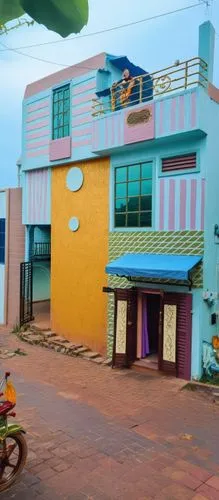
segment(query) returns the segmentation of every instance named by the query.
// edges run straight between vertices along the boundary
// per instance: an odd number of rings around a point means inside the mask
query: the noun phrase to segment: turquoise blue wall
[[[192,354],[191,377],[194,379],[200,379],[202,372],[202,352],[203,322],[204,305],[202,299],[203,289],[194,289],[192,295],[193,295],[192,314]]]
[[[50,262],[41,260],[42,261],[33,262],[33,301],[39,301],[46,300],[50,299]],[[25,259],[28,261],[30,259],[31,251],[32,246],[34,242],[50,242],[50,226],[44,228],[40,227],[28,226],[30,227],[26,227]]]
[[[200,58],[204,60],[208,65],[208,69],[206,73],[207,80],[208,79],[211,83],[213,80],[213,75],[214,57],[215,35],[215,31],[213,26],[210,21],[205,21],[199,28],[199,49],[198,53]]]
[[[46,300],[50,299],[50,262],[42,260],[33,263],[33,300],[36,301]],[[50,242],[50,226],[46,227],[37,227],[37,225],[34,229],[34,242],[40,243],[43,242]]]
[[[205,238],[204,249],[205,253],[204,264],[204,290],[208,290],[212,292],[219,292],[217,280],[217,265],[219,265],[219,238],[214,236],[214,225],[219,223],[219,195],[218,191],[219,181],[219,165],[218,142],[219,120],[219,105],[213,101],[209,99],[205,110],[206,118],[208,125],[208,133],[203,150],[203,161],[205,165],[206,179],[206,199],[205,222]],[[216,301],[211,307],[205,302],[203,306],[204,310],[203,319],[203,339],[209,341],[212,339],[212,335],[216,335],[217,327],[211,325],[211,314],[217,311],[218,307]]]
[[[49,300],[50,298],[50,262],[42,261],[38,261],[40,262],[34,262],[33,265],[33,302],[38,301]]]
[[[46,227],[45,225],[42,229],[42,227],[38,227],[36,226],[34,230],[34,242],[40,243],[43,242],[50,242],[50,226]]]
[[[154,175],[153,183],[154,185],[153,194],[154,198],[153,207],[153,226],[151,230],[159,231],[158,217],[159,215],[159,193],[157,189],[159,179],[163,178],[160,167],[162,157],[197,151],[197,168],[196,172],[186,173],[169,174],[164,176],[169,179],[174,179],[205,178],[208,162],[206,162],[206,138],[202,136],[197,139],[195,135],[191,134],[186,138],[177,141],[170,137],[163,142],[158,141],[148,144],[146,149],[145,145],[137,145],[131,149],[111,156],[110,194],[109,192],[110,202],[110,231],[126,232],[131,230],[128,228],[115,230],[113,225],[114,205],[114,170],[116,166],[131,164],[144,161],[153,161]],[[207,330],[203,325],[204,317],[206,316],[205,311],[206,306],[202,299],[203,289],[192,289],[193,302],[192,307],[192,355],[191,374],[192,378],[196,379],[200,378],[202,371],[202,340],[206,334],[210,339],[210,332],[209,323]],[[188,288],[169,286],[162,286],[163,291],[175,292],[179,293],[184,292],[188,293]],[[144,232],[148,230],[144,228],[130,229],[136,232],[136,243],[138,240],[138,235],[139,231]],[[167,189],[165,202],[168,206],[168,191]],[[150,288],[155,288],[156,286],[151,285]],[[163,233],[159,232],[160,236]],[[189,210],[190,206],[186,208]]]
[[[83,75],[70,80],[61,82],[60,84],[32,96],[23,101],[22,138],[22,171],[27,170],[59,165],[61,160],[49,162],[49,142],[52,136],[52,99],[53,89],[68,83],[70,84],[71,97],[70,120],[70,134],[72,138],[72,153],[70,158],[61,161],[66,164],[73,162],[96,156],[92,151],[91,126],[93,120],[91,114],[92,98],[96,90],[96,85],[100,80],[101,76],[98,70],[89,70]],[[110,85],[121,77],[121,72],[110,63],[106,64],[106,76],[109,71],[109,77],[107,79]],[[39,104],[43,108],[32,111],[32,106],[38,106]],[[32,135],[39,132],[44,135],[40,137],[32,137]],[[36,127],[33,131],[26,130],[30,125]],[[85,90],[87,85],[94,88]],[[45,114],[42,118],[40,115],[42,110]],[[73,94],[76,88],[77,94]],[[29,156],[30,150],[33,155]],[[46,125],[41,125],[43,121]],[[31,122],[27,121],[32,118]],[[103,78],[105,79],[104,73]]]
[[[146,148],[145,143],[136,145],[130,149],[126,149],[121,152],[111,156],[110,183],[110,190],[109,194],[110,206],[110,216],[109,231],[129,232],[130,228],[114,229],[114,175],[115,167],[119,166],[130,165],[140,162],[145,162],[149,161],[153,163],[153,223],[152,228],[135,228],[131,230],[136,232],[143,231],[159,230],[159,210],[160,198],[159,194],[160,184],[160,179],[165,177],[167,187],[165,191],[166,195],[165,202],[168,211],[168,184],[170,179],[175,179],[176,185],[176,191],[179,187],[179,183],[181,179],[185,179],[189,183],[191,179],[195,179],[199,184],[205,173],[205,165],[202,160],[202,151],[206,140],[201,135],[198,140],[195,133],[194,137],[192,135],[187,137],[181,136],[180,140],[175,140],[171,137],[167,137],[165,141],[154,141],[149,143]],[[196,152],[197,156],[197,168],[190,172],[178,172],[174,175],[166,174],[162,174],[161,169],[161,164],[162,158],[177,155],[181,155],[192,152]],[[200,222],[201,210],[196,219],[196,229],[200,231]],[[179,199],[176,199],[175,205],[177,213],[177,220],[179,209]],[[186,220],[189,221],[189,217],[190,203],[188,203]],[[164,230],[168,230],[165,222]],[[190,230],[189,226],[184,229]],[[197,204],[200,202],[198,198]]]

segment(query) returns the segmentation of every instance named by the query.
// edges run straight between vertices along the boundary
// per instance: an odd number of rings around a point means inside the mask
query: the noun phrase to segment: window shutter
[[[195,169],[196,167],[196,153],[192,153],[190,154],[184,155],[166,158],[162,158],[162,172],[170,172],[175,171],[186,170]]]

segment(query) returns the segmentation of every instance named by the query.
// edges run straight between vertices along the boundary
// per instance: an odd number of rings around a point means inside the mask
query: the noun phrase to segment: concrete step
[[[101,364],[104,365],[104,360],[105,362],[104,358],[103,358],[100,356],[97,357],[92,359],[91,360],[91,361],[97,364]]]
[[[51,329],[50,327],[46,328],[48,327],[41,328],[43,327],[39,324],[39,325],[36,323],[31,323],[30,328],[33,331],[40,332],[45,331],[43,332],[50,331]]]
[[[62,337],[58,336],[54,335],[56,336],[50,337],[52,338],[47,339],[48,344],[52,344],[61,346],[62,347],[66,346],[66,348],[69,343],[70,345],[70,342]]]
[[[61,336],[56,335],[55,333],[49,329],[48,330],[36,328],[32,325],[29,330],[20,334],[20,338],[27,342],[31,344],[38,344],[46,348],[53,349],[57,352],[70,356],[80,356],[81,358],[95,362],[97,364],[102,364],[105,366],[110,366],[112,363],[111,359],[107,359],[102,357],[98,352],[94,352],[89,349],[89,347],[84,346],[81,344],[76,344],[68,340]]]
[[[56,337],[56,333],[51,331],[42,331],[42,334],[46,340],[51,338]]]
[[[94,359],[100,357],[99,353],[91,351],[90,352],[89,350],[84,352],[81,354],[81,358],[82,357],[85,359]]]
[[[32,333],[28,332],[28,334],[26,331],[26,333],[22,335],[22,339],[27,342],[33,345],[34,344],[38,344],[43,341],[43,338],[41,334]]]
[[[84,353],[89,351],[89,348],[85,347],[80,347],[82,348],[79,348],[74,351],[74,355],[80,355],[84,354]]]

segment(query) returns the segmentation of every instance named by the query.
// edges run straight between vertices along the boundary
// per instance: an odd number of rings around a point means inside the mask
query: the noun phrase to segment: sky
[[[108,1],[98,0],[89,0],[90,10],[88,25],[84,27],[80,34],[85,34],[132,22],[159,14],[196,4],[201,4],[186,11],[174,14],[119,30],[83,38],[79,35],[75,38],[64,42],[27,49],[19,49],[27,55],[25,56],[12,51],[7,51],[2,44],[15,48],[40,43],[63,40],[60,36],[37,24],[31,27],[22,27],[0,36],[0,188],[17,186],[17,171],[16,162],[21,153],[21,139],[22,101],[26,85],[45,76],[61,69],[66,65],[72,65],[103,51],[116,55],[127,55],[130,60],[150,72],[164,68],[172,64],[178,59],[182,61],[198,55],[198,26],[206,20],[211,20],[217,33],[215,48],[215,62],[219,57],[219,0],[209,0],[210,7],[206,8],[204,0],[155,0],[151,3],[147,0],[112,0]],[[219,64],[214,70],[214,84],[219,87]],[[36,61],[28,56],[45,59],[53,63]]]

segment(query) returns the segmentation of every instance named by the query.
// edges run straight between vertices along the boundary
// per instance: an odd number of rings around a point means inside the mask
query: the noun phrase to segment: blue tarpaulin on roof
[[[148,254],[126,254],[110,263],[106,267],[106,273],[112,275],[131,277],[153,278],[162,279],[184,280],[188,280],[190,271],[202,260],[202,256],[192,255],[193,256],[185,255]]]
[[[153,98],[153,86],[151,77],[149,73],[142,68],[133,64],[129,60],[126,56],[119,56],[107,55],[106,61],[113,65],[122,72],[126,69],[128,69],[132,77],[138,77],[136,76],[144,75],[143,83],[141,93],[141,99],[143,102],[149,100]],[[137,104],[139,102],[135,102],[138,100],[137,96],[140,91],[139,84],[137,81],[135,87],[135,92],[134,96],[130,95],[130,101],[134,100],[134,104]],[[99,98],[104,97],[110,95],[111,89],[107,88],[100,91],[97,91],[96,94]]]
[[[108,62],[112,63],[115,67],[123,72],[127,68],[130,72],[131,76],[135,77],[144,74],[148,74],[145,70],[140,67],[135,65],[129,61],[129,59],[125,56],[119,56],[107,55],[106,60]]]

